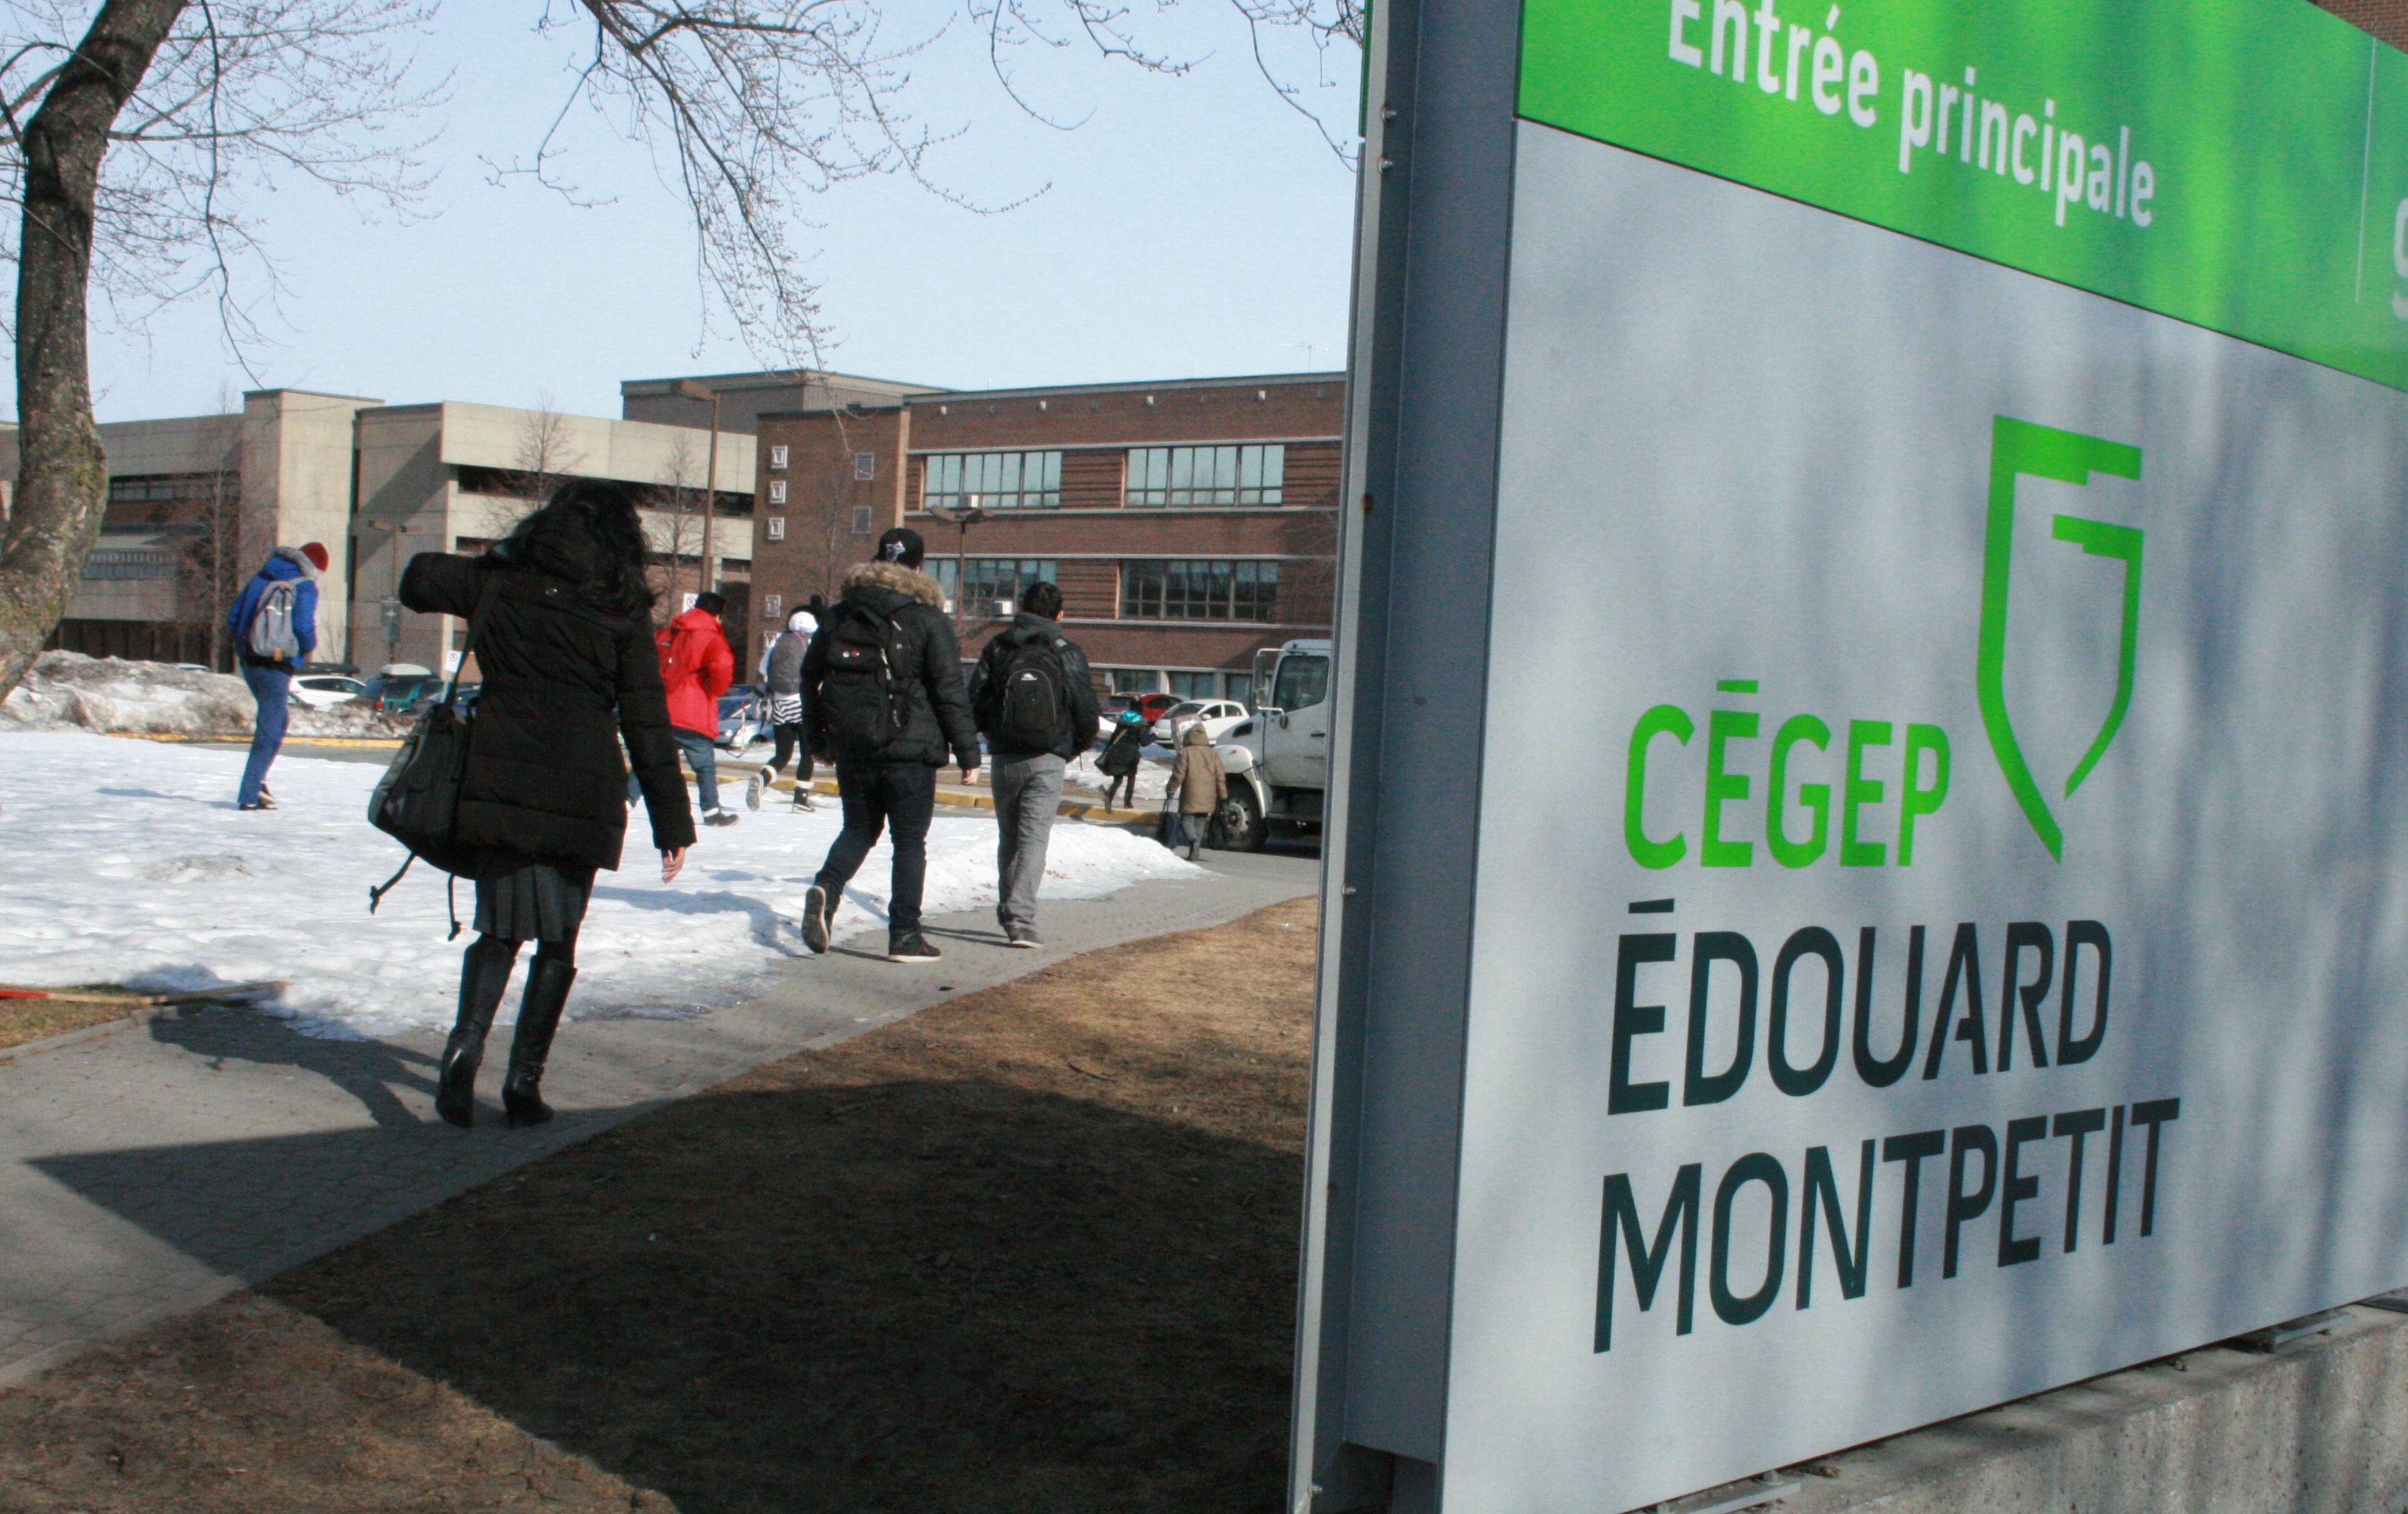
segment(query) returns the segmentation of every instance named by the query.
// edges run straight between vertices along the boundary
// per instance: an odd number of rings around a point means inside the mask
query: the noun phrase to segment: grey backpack
[[[252,655],[265,659],[288,661],[299,656],[300,648],[293,623],[299,579],[270,581],[256,603],[246,635],[246,650]]]

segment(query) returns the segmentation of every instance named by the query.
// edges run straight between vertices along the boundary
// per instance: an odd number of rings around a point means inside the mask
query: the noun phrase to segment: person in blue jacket
[[[238,810],[260,810],[275,807],[264,782],[287,729],[290,679],[316,649],[317,578],[330,562],[325,546],[312,541],[298,548],[279,546],[245,587],[228,614],[228,628],[243,677],[257,703],[253,738],[236,798]]]

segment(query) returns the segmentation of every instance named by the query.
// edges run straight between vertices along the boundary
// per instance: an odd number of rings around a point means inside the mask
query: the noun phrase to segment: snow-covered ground
[[[256,705],[242,678],[148,662],[93,657],[55,650],[42,653],[22,683],[0,703],[0,732],[79,730],[158,735],[249,737]],[[400,733],[401,725],[354,704],[312,710],[296,703],[290,707],[289,735],[332,736],[391,736]]]
[[[118,982],[172,991],[265,979],[291,980],[276,1003],[314,1033],[381,1035],[410,1027],[448,1028],[454,1011],[459,941],[446,943],[445,876],[420,864],[371,918],[366,894],[400,864],[402,851],[364,819],[380,764],[314,760],[286,750],[270,776],[279,809],[241,813],[233,807],[243,752],[68,733],[0,734],[0,980],[35,985]],[[639,813],[621,872],[600,875],[582,936],[570,1018],[684,1014],[740,997],[783,960],[805,954],[794,929],[806,885],[839,826],[835,804],[796,816],[781,800],[727,829],[704,828],[679,880],[663,886]],[[1142,880],[1197,878],[1202,872],[1150,840],[1115,829],[1064,822],[1054,831],[1044,893],[1050,898],[1099,897]],[[932,914],[994,905],[994,820],[940,811],[931,832],[924,908]],[[835,922],[839,937],[882,930],[891,851],[882,842],[857,875]],[[471,909],[471,889],[461,888],[463,921]]]

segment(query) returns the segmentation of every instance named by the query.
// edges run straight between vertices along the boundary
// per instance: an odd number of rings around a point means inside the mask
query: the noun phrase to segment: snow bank
[[[157,663],[91,657],[69,651],[42,652],[22,685],[0,703],[0,732],[83,730],[122,734],[249,737],[252,728],[255,701],[239,677],[190,670]],[[392,736],[403,727],[357,705],[311,709],[295,703],[290,708],[289,733],[295,736]]]
[[[232,807],[244,753],[73,734],[24,733],[0,736],[0,978],[43,986],[113,981],[168,991],[265,979],[290,979],[277,1007],[317,1035],[382,1035],[411,1027],[447,1029],[454,1013],[459,942],[446,944],[445,876],[420,864],[371,918],[366,892],[399,865],[401,850],[365,822],[366,800],[382,766],[284,755],[271,776],[279,809],[240,813]],[[571,1018],[689,1014],[744,996],[784,960],[805,954],[794,929],[806,886],[839,826],[835,806],[796,816],[781,801],[724,830],[704,828],[678,882],[662,886],[639,814],[623,871],[600,876],[582,939]],[[1159,846],[1121,830],[1064,822],[1054,833],[1044,893],[1050,898],[1099,897],[1141,880],[1195,878],[1203,873]],[[940,810],[930,836],[925,907],[931,914],[993,907],[995,825],[988,814],[956,818]],[[891,852],[882,843],[861,870],[835,921],[838,937],[882,932]],[[984,951],[978,942],[947,942],[946,950]],[[472,891],[460,889],[465,920]]]

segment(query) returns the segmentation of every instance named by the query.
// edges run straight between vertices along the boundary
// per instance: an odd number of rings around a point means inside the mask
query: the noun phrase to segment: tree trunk
[[[108,0],[25,128],[22,225],[17,297],[19,469],[15,500],[0,547],[0,699],[17,686],[69,603],[106,510],[108,473],[90,398],[87,303],[97,181],[110,126],[136,88],[187,0]]]

